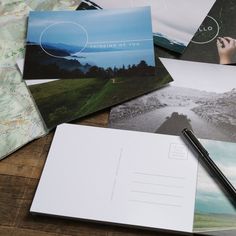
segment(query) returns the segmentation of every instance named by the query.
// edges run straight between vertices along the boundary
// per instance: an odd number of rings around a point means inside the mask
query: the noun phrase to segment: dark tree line
[[[114,67],[104,68],[92,65],[87,64],[83,65],[76,59],[70,59],[52,57],[43,52],[40,47],[33,45],[35,46],[27,46],[25,61],[24,74],[24,79],[36,79],[69,78],[71,79],[76,78],[84,78],[99,77],[103,78],[139,76],[150,76],[155,74],[155,67],[148,65],[145,60],[141,60],[137,65],[128,65],[127,68],[124,64],[121,68]]]
[[[91,67],[89,71],[84,75],[87,77],[95,77],[93,76],[100,77],[104,77],[108,78],[117,77],[136,76],[143,76],[154,75],[155,73],[155,67],[149,66],[147,64],[143,59],[139,64],[135,65],[128,65],[126,68],[123,64],[122,68],[118,68],[116,67],[112,68],[110,67],[106,69],[100,67],[94,66]]]

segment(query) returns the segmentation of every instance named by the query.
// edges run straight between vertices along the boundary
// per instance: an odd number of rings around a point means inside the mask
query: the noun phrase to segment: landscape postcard
[[[66,79],[89,78],[111,78],[123,76],[127,77],[144,76],[151,76],[155,75],[155,62],[150,7],[137,7],[137,8],[106,10],[102,11],[98,10],[90,11],[33,11],[29,13],[27,36],[25,59],[23,78],[27,80],[42,79]]]
[[[236,185],[236,161],[235,157],[236,147],[236,111],[235,107],[236,91],[236,82],[235,77],[236,71],[236,67],[176,60],[168,59],[161,59],[164,65],[172,76],[174,80],[170,85],[111,109],[109,127],[114,128],[175,135],[181,135],[181,131],[185,128],[191,128],[197,136],[202,139],[202,143],[232,183]],[[216,183],[200,165],[198,173],[198,180],[195,211],[194,231],[211,231],[208,235],[224,235],[213,231],[225,230],[226,235],[234,236],[236,232],[236,208],[231,203],[226,195],[221,191]]]
[[[112,0],[95,0],[91,1],[87,0],[83,0],[77,9],[79,10],[92,9],[109,9],[129,7],[151,6],[152,20],[153,31],[154,41],[155,44],[178,53],[182,54],[191,40],[197,30],[215,2],[215,0],[180,0],[176,1],[170,0],[118,0],[120,1]]]
[[[201,232],[208,231],[204,234],[215,235],[223,235],[232,236],[236,235],[236,206],[229,200],[229,196],[226,195],[215,181],[211,175],[199,164],[198,171],[198,178],[195,208],[194,231],[197,232]],[[236,160],[235,156],[236,150],[236,143],[229,142],[225,142],[209,140],[203,139],[205,140],[200,140],[209,153],[214,160],[217,165],[234,186],[236,188]]]
[[[164,65],[174,80],[170,85],[152,93],[148,94],[112,109],[110,117],[110,122],[112,127],[145,131],[175,135],[180,135],[183,128],[189,128],[193,130],[199,138],[232,142],[236,142],[236,111],[235,107],[236,91],[236,82],[235,78],[236,70],[235,66],[218,65],[207,63],[190,62],[186,61],[160,58]]]

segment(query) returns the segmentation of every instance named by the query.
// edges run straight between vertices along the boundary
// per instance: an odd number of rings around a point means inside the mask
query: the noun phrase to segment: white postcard
[[[36,213],[113,223],[136,226],[192,232],[194,211],[197,169],[197,161],[180,137],[175,136],[101,128],[67,124],[63,124],[58,126],[33,202],[30,211]]]

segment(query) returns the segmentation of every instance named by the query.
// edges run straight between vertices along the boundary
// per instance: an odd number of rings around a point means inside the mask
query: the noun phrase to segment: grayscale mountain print
[[[236,89],[223,93],[209,92],[186,88],[173,86],[168,86],[150,94],[144,96],[121,105],[112,109],[110,116],[110,127],[114,128],[152,132],[175,135],[179,135],[182,130],[187,127],[193,129],[197,136],[201,138],[232,142],[236,142]]]

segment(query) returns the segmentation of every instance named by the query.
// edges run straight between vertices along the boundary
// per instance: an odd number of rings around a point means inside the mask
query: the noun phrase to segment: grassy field
[[[35,85],[30,86],[30,90],[34,98],[40,112],[48,128],[50,129],[61,123],[70,121],[79,118],[97,111],[125,101],[153,90],[156,89],[170,81],[171,81],[171,77],[168,75],[162,79],[158,79],[157,77],[138,77],[105,79],[97,78],[89,79],[59,80],[45,84]]]
[[[30,90],[34,98],[40,112],[46,124],[49,129],[54,127],[58,124],[74,119],[75,114],[92,96],[100,91],[107,82],[109,80],[89,79],[81,79],[79,80],[60,80],[44,84],[30,86]]]
[[[194,228],[193,226],[195,232],[200,231],[216,230],[221,229],[236,229],[236,216],[220,214],[207,214],[195,213],[194,226]]]

